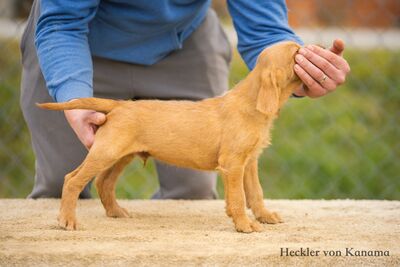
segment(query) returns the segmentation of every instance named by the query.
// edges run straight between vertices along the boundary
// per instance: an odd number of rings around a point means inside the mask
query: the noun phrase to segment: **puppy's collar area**
[[[295,98],[303,98],[306,96],[301,96],[297,95],[294,93],[292,93],[292,97]]]

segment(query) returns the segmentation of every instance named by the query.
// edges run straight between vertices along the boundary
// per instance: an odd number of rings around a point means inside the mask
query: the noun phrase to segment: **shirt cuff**
[[[247,52],[242,52],[242,56],[249,69],[252,70],[255,66],[258,58],[262,51],[267,48],[274,45],[282,42],[291,41],[295,42],[302,46],[304,45],[304,43],[301,38],[296,35],[284,35],[286,36],[281,36],[277,38],[271,38],[270,43],[258,45],[258,46],[248,50]]]
[[[56,102],[66,102],[72,99],[89,97],[93,97],[93,89],[87,84],[83,82],[79,81],[68,81],[59,88],[55,93],[54,98]]]

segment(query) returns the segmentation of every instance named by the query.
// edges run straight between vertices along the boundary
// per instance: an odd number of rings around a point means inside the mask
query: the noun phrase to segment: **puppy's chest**
[[[271,136],[272,122],[270,121],[268,121],[262,128],[260,132],[259,140],[259,148],[261,149],[265,148],[270,145],[271,141]]]
[[[250,129],[245,130],[244,132],[246,132],[241,136],[246,136],[247,140],[244,144],[243,148],[246,154],[257,155],[261,154],[262,150],[268,146],[270,145],[271,136],[270,135],[271,125],[270,123],[264,124],[266,123],[259,125],[257,126],[259,127],[255,127],[250,130]]]

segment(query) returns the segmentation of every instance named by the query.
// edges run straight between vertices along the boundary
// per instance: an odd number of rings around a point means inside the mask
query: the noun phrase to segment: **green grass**
[[[397,72],[400,68],[400,51],[375,50],[371,51],[360,51],[350,50],[345,55],[352,69],[347,82],[334,93],[320,99],[291,99],[282,111],[273,131],[273,145],[264,152],[260,160],[259,169],[266,198],[339,198],[400,199],[400,141],[400,76]],[[0,197],[25,197],[32,187],[34,159],[30,146],[29,135],[18,106],[20,74],[19,52],[15,42],[3,41],[0,46],[0,163],[3,167],[0,171]],[[137,159],[128,169],[118,184],[117,195],[121,198],[149,198],[157,187],[156,173],[152,161],[145,169]],[[246,75],[247,69],[235,52],[231,68],[230,84],[235,84]],[[222,197],[223,189],[219,181],[218,190]]]
[[[30,138],[19,107],[19,95],[20,73],[21,73],[19,47],[15,41],[9,40],[0,40],[0,167],[0,197],[24,197],[31,191],[33,184],[33,179],[32,172],[34,161],[32,152],[30,146]]]

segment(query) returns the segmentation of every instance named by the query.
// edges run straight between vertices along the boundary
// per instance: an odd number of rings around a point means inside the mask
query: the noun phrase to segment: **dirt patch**
[[[266,201],[267,207],[280,212],[286,223],[276,225],[265,225],[263,233],[243,234],[235,232],[231,220],[224,214],[224,201],[119,201],[133,214],[131,219],[114,219],[106,217],[99,200],[80,200],[78,208],[78,219],[80,223],[80,230],[71,232],[61,230],[57,227],[56,218],[59,206],[59,200],[4,200],[0,201],[0,266],[58,266],[147,265],[228,265],[241,266],[246,265],[317,264],[327,263],[333,265],[363,264],[381,266],[400,265],[400,201],[354,201],[350,200],[330,201],[299,201],[277,200]],[[361,250],[376,256],[352,256],[345,252],[347,247],[352,255]],[[286,256],[285,254],[302,248],[304,253],[297,252],[298,256]],[[325,256],[323,250],[335,250],[335,256]],[[320,252],[313,256],[311,250]],[[337,251],[341,251],[341,256],[337,256]],[[380,255],[379,251],[390,256]]]

